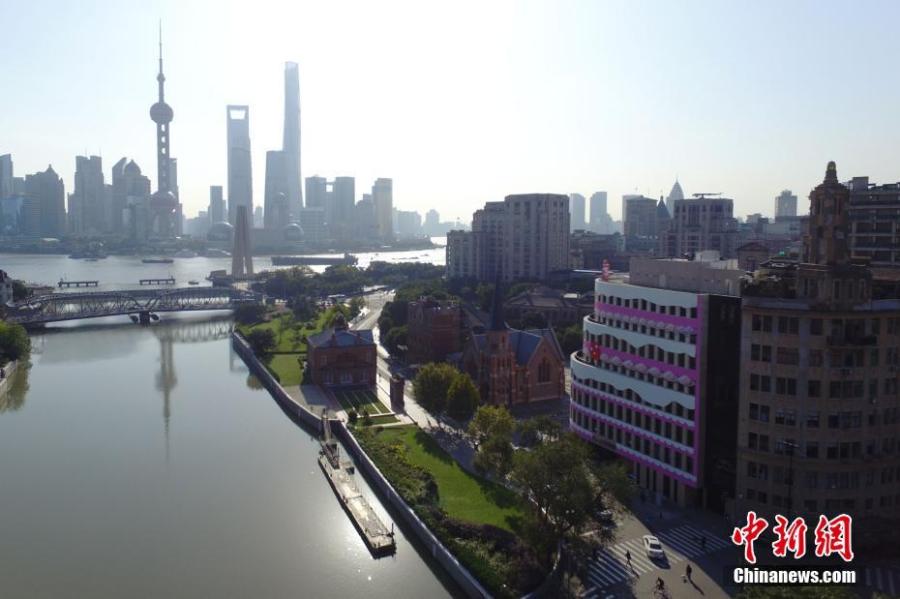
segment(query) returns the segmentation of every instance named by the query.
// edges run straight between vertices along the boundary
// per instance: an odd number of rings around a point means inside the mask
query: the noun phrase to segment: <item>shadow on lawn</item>
[[[427,454],[439,460],[444,463],[454,463],[454,459],[440,446],[436,440],[432,438],[429,434],[421,430],[416,430],[414,438],[416,443],[420,445]]]

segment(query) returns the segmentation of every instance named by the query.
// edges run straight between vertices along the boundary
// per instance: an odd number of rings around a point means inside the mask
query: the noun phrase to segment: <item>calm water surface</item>
[[[33,365],[0,402],[0,597],[445,597],[454,592],[399,531],[397,556],[373,561],[315,462],[319,445],[287,418],[265,391],[254,387],[242,362],[231,350],[227,319],[165,317],[149,328],[123,323],[121,319],[103,319],[53,327],[34,337]],[[393,521],[358,475],[361,486],[387,521]]]

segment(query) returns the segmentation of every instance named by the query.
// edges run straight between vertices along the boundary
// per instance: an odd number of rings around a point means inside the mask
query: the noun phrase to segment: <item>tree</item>
[[[500,478],[504,477],[511,469],[513,457],[512,437],[515,429],[515,420],[506,408],[501,406],[482,406],[477,409],[473,418],[469,424],[468,431],[476,443],[476,454],[474,460],[474,464],[478,470],[491,473]]]
[[[307,295],[295,295],[288,303],[296,318],[301,321],[306,321],[315,317],[317,313],[318,309],[314,300]]]
[[[349,306],[350,319],[356,318],[359,315],[366,304],[365,300],[362,296],[358,296],[350,299],[348,306]]]
[[[521,328],[526,329],[542,329],[547,328],[547,320],[543,314],[536,312],[529,311],[523,316],[521,323]]]
[[[266,354],[275,348],[276,342],[275,333],[270,329],[255,329],[249,332],[246,337],[248,343],[253,350],[255,354],[260,355]]]
[[[234,317],[237,322],[241,324],[253,324],[261,321],[266,313],[266,308],[264,305],[255,303],[249,303],[245,304],[242,304],[234,310]]]
[[[448,390],[458,373],[451,365],[443,363],[428,363],[419,369],[413,382],[413,388],[417,402],[428,411],[437,414],[442,413],[446,407]]]
[[[569,533],[577,534],[588,521],[594,502],[595,492],[590,471],[587,465],[589,454],[586,444],[569,432],[553,442],[541,444],[531,451],[516,452],[511,478],[523,489],[531,507],[529,514],[531,529],[538,546],[545,550],[544,558],[549,560],[549,551]]]
[[[530,447],[545,441],[553,441],[558,439],[562,432],[562,428],[559,422],[548,416],[543,415],[537,417],[528,419],[519,425],[519,444],[526,447]]]
[[[459,421],[464,421],[472,416],[480,400],[479,392],[471,378],[467,373],[457,373],[447,392],[447,413],[453,418]]]
[[[25,357],[30,353],[31,347],[30,339],[25,329],[21,325],[12,323],[0,322],[0,364],[4,364],[10,361],[17,360]]]
[[[31,294],[24,282],[20,280],[14,280],[12,283],[13,297],[13,301],[17,302],[27,298],[31,295]]]
[[[391,328],[385,337],[383,344],[391,355],[397,356],[403,353],[401,346],[406,347],[408,335],[408,327],[405,325],[401,326],[396,326]]]
[[[557,335],[564,355],[568,356],[582,347],[582,333],[580,325],[576,324],[565,328]]]
[[[598,495],[600,504],[607,508],[617,504],[623,508],[631,503],[637,491],[635,483],[629,477],[628,470],[623,462],[606,462],[595,469],[594,473],[599,490]]]

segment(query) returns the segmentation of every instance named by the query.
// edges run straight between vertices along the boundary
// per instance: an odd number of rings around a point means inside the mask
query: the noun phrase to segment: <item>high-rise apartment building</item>
[[[657,200],[639,195],[630,194],[623,197],[623,213],[625,244],[627,251],[641,251],[654,247],[659,233],[659,227],[657,205]]]
[[[135,162],[123,157],[112,168],[111,213],[111,229],[113,233],[127,236],[133,239],[143,239],[149,234],[148,207],[151,190],[151,183],[148,177],[143,175],[140,168]]]
[[[470,277],[483,281],[492,281],[499,277],[504,281],[525,280],[544,280],[551,272],[568,269],[569,239],[569,218],[568,196],[556,194],[523,194],[507,196],[503,202],[490,202],[473,214],[472,232],[452,231],[448,234],[447,257],[448,277]]]
[[[739,364],[737,346],[740,336],[740,297],[725,295],[720,264],[700,263],[685,271],[683,260],[632,259],[631,281],[598,279],[595,283],[595,311],[584,319],[582,349],[572,355],[572,401],[570,407],[570,427],[577,435],[627,460],[637,485],[653,494],[683,505],[723,508],[734,484],[734,444]],[[742,273],[732,270],[731,278],[738,279]]]
[[[375,210],[375,215],[378,233],[379,238],[383,241],[392,241],[394,237],[393,218],[392,179],[386,178],[378,178],[372,186],[372,198]]]
[[[347,176],[340,176],[333,179],[331,194],[331,219],[329,223],[333,236],[338,239],[350,238],[350,234],[355,202],[355,178]]]
[[[586,227],[586,214],[585,216],[586,201],[583,195],[576,193],[569,194],[570,222],[571,231],[580,230],[584,230]]]
[[[900,392],[897,381],[900,364],[900,303],[895,299],[882,299],[876,292],[871,269],[853,262],[849,245],[853,224],[851,191],[838,181],[835,163],[829,162],[823,182],[810,192],[810,213],[801,262],[771,264],[757,272],[753,282],[744,291],[742,317],[740,395],[737,458],[737,493],[734,514],[743,516],[749,509],[766,516],[775,513],[799,514],[815,521],[821,514],[852,513],[854,540],[879,529],[894,530],[882,523],[900,518]]]
[[[208,211],[210,225],[226,221],[225,204],[222,186],[210,186],[210,195]]]
[[[873,267],[900,267],[900,192],[900,183],[877,185],[869,182],[869,177],[854,177],[847,185],[850,190],[850,198],[848,212],[850,223],[850,240],[851,254],[854,259],[865,260]]]
[[[330,202],[327,179],[317,175],[316,176],[306,177],[305,183],[306,201],[306,207],[311,208],[321,208],[326,211]]]
[[[252,192],[252,176],[251,153],[249,130],[249,107],[244,105],[230,105],[226,107],[227,127],[227,159],[228,181],[228,202],[229,222],[235,226],[236,210],[237,206],[246,206],[248,217],[252,214],[253,207]]]
[[[733,200],[720,197],[706,197],[713,194],[694,194],[694,198],[674,201],[674,212],[671,216],[671,220],[665,231],[660,232],[660,241],[659,246],[661,255],[671,257],[684,257],[706,250],[718,250],[723,258],[731,258],[735,256],[737,233],[737,223],[733,216]]]
[[[65,193],[64,183],[50,165],[47,170],[26,176],[25,181],[25,198],[22,208],[22,223],[19,231],[24,235],[36,237],[47,237],[60,238],[66,233]]]
[[[422,229],[422,222],[421,215],[415,211],[409,211],[397,210],[397,226],[396,233],[398,238],[403,239],[412,239],[421,235]]]
[[[775,199],[775,219],[786,218],[793,218],[797,216],[797,196],[793,194],[790,190],[783,190]]]
[[[68,197],[68,219],[69,231],[75,236],[96,235],[106,232],[109,228],[106,218],[108,211],[106,207],[107,198],[102,167],[102,159],[98,156],[76,156],[76,167],[74,177],[74,190]]]

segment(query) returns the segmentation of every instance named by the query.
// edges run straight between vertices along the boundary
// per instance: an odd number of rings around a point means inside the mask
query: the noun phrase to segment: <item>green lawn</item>
[[[306,353],[306,343],[301,339],[320,332],[324,329],[327,311],[323,311],[313,320],[308,322],[292,321],[290,312],[285,312],[278,314],[271,314],[269,320],[251,325],[238,325],[238,330],[246,336],[250,331],[268,329],[274,332],[276,340],[276,346],[272,353]]]
[[[477,524],[490,524],[514,532],[516,524],[523,515],[519,498],[507,488],[476,476],[466,471],[427,434],[416,426],[404,426],[377,430],[375,434],[377,439],[388,444],[398,441],[403,444],[406,456],[410,462],[424,469],[433,476],[438,487],[439,504],[449,516]]]
[[[301,365],[298,362],[298,358],[303,354],[291,354],[283,353],[271,355],[267,366],[269,370],[276,374],[282,386],[291,386],[300,385],[303,373]]]
[[[387,414],[391,411],[386,408],[382,402],[378,400],[375,392],[369,389],[335,390],[335,395],[344,410],[349,411],[354,409],[361,414],[368,413],[374,416],[380,414]]]
[[[382,414],[382,415],[371,416],[371,425],[379,425],[399,423],[399,419],[393,415],[389,414]],[[358,422],[362,422],[361,420]]]

